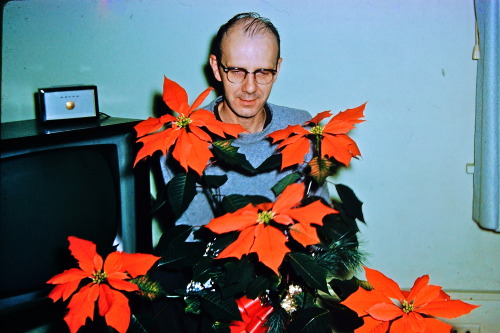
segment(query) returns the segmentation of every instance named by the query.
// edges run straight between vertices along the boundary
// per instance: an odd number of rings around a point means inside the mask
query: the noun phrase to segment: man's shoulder
[[[216,104],[220,103],[220,102],[222,99],[223,98],[219,96],[208,103],[208,104],[201,106],[200,109],[210,110],[208,111],[214,112],[214,108]]]

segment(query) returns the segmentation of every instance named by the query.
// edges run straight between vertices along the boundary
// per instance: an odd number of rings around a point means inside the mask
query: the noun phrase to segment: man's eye
[[[234,69],[230,71],[232,73],[230,74],[241,76],[239,75],[244,75],[245,73],[243,71],[236,69]]]
[[[267,77],[272,75],[272,72],[265,70],[260,70],[262,71],[258,71],[254,74],[257,76],[262,77],[264,77],[262,78]]]

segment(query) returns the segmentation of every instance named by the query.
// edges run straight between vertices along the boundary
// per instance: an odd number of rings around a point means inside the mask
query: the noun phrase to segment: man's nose
[[[255,80],[255,76],[252,72],[251,74],[249,73],[244,80],[243,83],[242,89],[244,92],[251,93],[255,92],[257,89],[257,83]]]

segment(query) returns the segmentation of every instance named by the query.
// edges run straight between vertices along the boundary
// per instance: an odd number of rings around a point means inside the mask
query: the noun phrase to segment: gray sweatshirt
[[[283,129],[290,125],[302,124],[311,119],[311,115],[307,111],[269,104],[268,102],[267,106],[271,116],[271,120],[261,132],[241,134],[238,138],[234,140],[232,145],[239,148],[238,152],[244,154],[253,167],[257,167],[270,156],[276,152],[276,144],[272,146],[270,138],[266,138],[267,135],[277,130]],[[266,197],[274,202],[275,197],[271,189],[278,181],[286,175],[294,171],[289,168],[281,172],[274,170],[254,175],[248,175],[232,170],[225,170],[218,165],[217,161],[205,169],[206,175],[227,175],[228,179],[226,183],[219,188],[221,196],[232,194],[251,195],[258,195]],[[194,226],[201,226],[207,224],[214,216],[206,196],[199,188],[198,192],[191,204],[184,214],[177,220],[176,225],[183,224]],[[162,172],[166,183],[172,178],[173,174],[165,162],[166,157],[162,156],[160,160]],[[221,101],[221,96],[203,108],[213,112],[216,105]]]

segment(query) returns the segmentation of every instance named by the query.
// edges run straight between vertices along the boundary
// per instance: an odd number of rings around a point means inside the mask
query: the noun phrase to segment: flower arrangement
[[[451,328],[433,317],[454,317],[470,312],[476,306],[452,300],[437,286],[428,285],[428,275],[418,279],[410,292],[401,291],[396,283],[379,272],[365,267],[367,282],[352,276],[363,264],[364,254],[359,248],[357,222],[363,222],[362,203],[350,188],[341,184],[334,185],[340,200],[333,200],[317,195],[316,189],[326,186],[328,177],[361,155],[358,145],[346,134],[362,121],[366,103],[334,115],[329,111],[322,112],[303,124],[292,124],[269,135],[270,144],[276,145],[276,152],[256,168],[231,143],[245,130],[240,126],[219,122],[212,112],[199,108],[212,89],[207,89],[189,106],[187,92],[175,82],[164,77],[163,100],[174,113],[148,119],[135,126],[141,148],[138,152],[135,164],[159,151],[177,161],[180,169],[157,196],[153,211],[168,205],[175,217],[181,216],[189,207],[200,186],[210,201],[216,217],[203,222],[199,230],[187,225],[175,225],[162,235],[153,255],[112,252],[104,262],[91,242],[70,237],[70,250],[80,266],[57,275],[47,282],[57,285],[49,296],[55,301],[59,299],[67,300],[78,288],[83,278],[91,281],[72,296],[65,319],[72,332],[76,332],[88,318],[93,319],[95,302],[100,316],[104,316],[106,323],[117,331],[155,332],[160,330],[158,323],[168,317],[171,301],[182,307],[179,315],[199,322],[197,330],[209,332],[324,332],[328,331],[383,332],[445,332]],[[222,161],[235,170],[252,174],[276,170],[284,174],[276,184],[271,184],[275,198],[235,194],[220,196],[217,189],[227,181],[227,175],[210,175],[205,172],[212,160]],[[163,276],[176,277],[164,284]],[[193,234],[196,241],[185,241]]]

